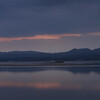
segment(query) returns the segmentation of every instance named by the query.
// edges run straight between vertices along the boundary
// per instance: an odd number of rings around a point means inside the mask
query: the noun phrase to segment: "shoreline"
[[[33,68],[37,67],[37,68],[41,67],[50,68],[50,67],[53,68],[54,67],[55,68],[60,67],[58,68],[62,67],[61,68],[65,67],[66,68],[71,67],[75,68],[73,67],[80,67],[78,68],[85,67],[100,67],[100,65],[98,64],[54,64],[56,63],[52,64],[15,64],[17,63],[13,64],[15,63],[11,64],[12,63],[8,64],[1,64],[0,62],[0,68],[13,68],[11,67],[16,68],[16,67],[21,68]]]
[[[60,67],[58,68],[63,67],[100,67],[100,61],[67,61],[63,63],[48,62],[44,61],[46,62],[41,61],[39,62],[0,62],[0,68],[4,67],[5,68],[11,67],[16,68],[14,67],[23,68],[28,68],[32,67],[30,68],[34,67],[32,68],[37,67],[47,67],[48,68],[49,67],[54,68],[52,67],[56,68],[54,67]]]

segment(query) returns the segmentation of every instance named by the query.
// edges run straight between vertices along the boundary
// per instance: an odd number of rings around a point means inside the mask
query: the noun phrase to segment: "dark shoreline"
[[[41,61],[39,62],[0,62],[0,68],[3,67],[17,67],[15,66],[20,67],[24,67],[22,68],[27,67],[29,67],[27,68],[32,67],[100,67],[100,61],[67,61],[63,63],[59,63],[46,61],[42,62]]]
[[[54,68],[52,67],[56,68],[54,67],[60,67],[58,68],[63,67],[74,67],[72,68],[77,67],[100,67],[100,65],[96,64],[98,65],[94,64],[0,64],[0,68],[3,67],[8,67],[6,68],[13,67],[19,67],[20,69],[20,67],[24,68],[28,67],[27,68],[35,67],[33,68],[38,67],[49,67],[47,68],[51,67]]]

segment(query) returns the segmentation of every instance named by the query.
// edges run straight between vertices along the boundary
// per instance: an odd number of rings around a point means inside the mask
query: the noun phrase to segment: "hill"
[[[53,53],[47,53],[32,51],[18,51],[4,52],[0,52],[0,62],[16,61],[48,61],[57,60],[72,61],[100,61],[100,48],[99,48],[92,50],[91,50],[87,48],[82,48],[84,49],[73,49],[67,52]]]

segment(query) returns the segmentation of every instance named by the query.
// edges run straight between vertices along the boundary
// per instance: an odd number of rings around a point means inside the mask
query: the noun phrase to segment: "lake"
[[[70,68],[72,67],[50,68],[43,67],[38,68],[34,67],[35,68],[29,67],[31,68],[16,68],[2,68],[4,67],[0,68],[0,100],[100,100],[100,68],[98,67],[81,67],[83,68],[75,67]]]

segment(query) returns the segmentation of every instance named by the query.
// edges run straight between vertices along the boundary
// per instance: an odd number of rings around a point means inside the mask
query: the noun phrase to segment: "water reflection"
[[[32,99],[39,100],[79,100],[100,100],[100,68],[96,68],[98,67],[94,68],[24,68],[26,69],[18,68],[1,68],[0,71],[0,96],[1,100],[34,100]]]
[[[63,85],[59,83],[28,83],[24,84],[26,83],[23,83],[19,82],[21,83],[7,82],[0,82],[0,87],[26,87],[30,88],[43,89],[64,89],[77,90],[82,89],[82,86],[80,85]]]
[[[49,67],[45,68],[47,67],[0,67],[0,72],[34,72],[45,71],[52,70],[65,71],[69,71],[76,74],[78,73],[82,74],[80,73],[86,73],[84,74],[88,73],[87,74],[92,72],[99,73],[100,73],[100,67],[95,67],[97,66],[91,67],[79,67],[75,66],[77,67],[59,67],[61,68],[57,67],[52,68],[51,66],[51,68]]]

